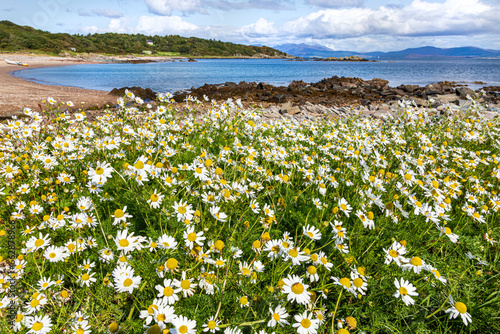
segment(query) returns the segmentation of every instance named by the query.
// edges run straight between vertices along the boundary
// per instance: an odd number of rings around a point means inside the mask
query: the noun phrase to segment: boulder
[[[297,106],[293,107],[292,107],[286,110],[286,113],[290,115],[292,115],[299,114],[301,111],[299,107]]]
[[[442,94],[443,89],[442,89],[441,85],[437,84],[430,84],[424,87],[424,91],[426,95],[433,95]]]
[[[413,93],[414,90],[419,88],[419,86],[417,85],[401,85],[398,87],[397,88],[402,90],[403,91],[407,93]]]
[[[452,103],[456,102],[459,98],[458,97],[456,94],[447,94],[443,95],[439,95],[435,97],[435,101],[439,104]]]
[[[419,107],[428,107],[430,106],[430,102],[428,100],[420,98],[412,98],[409,100],[415,102],[415,104]]]
[[[467,87],[459,87],[457,88],[456,89],[456,95],[460,96],[460,97],[464,98],[468,95],[472,95],[474,92],[475,91]]]
[[[144,89],[141,87],[136,87],[138,86],[134,87],[128,87],[116,88],[110,91],[108,95],[121,96],[125,96],[125,92],[127,89],[133,93],[136,97],[139,97],[145,101],[148,100],[156,100],[156,98],[157,94],[149,88]]]
[[[289,94],[277,94],[273,96],[269,99],[269,102],[280,103],[294,99],[293,98],[293,96]]]

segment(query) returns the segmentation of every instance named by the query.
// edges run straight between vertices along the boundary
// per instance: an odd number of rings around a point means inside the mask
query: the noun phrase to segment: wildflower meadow
[[[258,109],[244,109],[238,101],[199,101],[191,96],[183,103],[175,103],[169,94],[161,95],[153,108],[128,92],[115,110],[107,109],[91,120],[83,110],[69,111],[51,98],[39,112],[25,109],[25,116],[1,124],[0,155],[0,333],[222,333],[226,334],[269,333],[500,333],[500,216],[500,128],[498,119],[488,120],[482,116],[483,105],[475,101],[465,113],[437,115],[402,101],[397,112],[378,120],[356,114],[344,119],[322,118],[299,123],[291,119],[263,119]]]

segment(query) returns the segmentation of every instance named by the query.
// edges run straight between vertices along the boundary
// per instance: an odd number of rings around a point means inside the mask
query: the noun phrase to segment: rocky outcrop
[[[460,100],[467,100],[467,96],[479,98],[479,102],[494,104],[500,103],[500,91],[499,87],[485,88],[486,95],[482,96],[479,92],[452,82],[440,82],[427,85],[423,87],[416,85],[401,85],[397,87],[390,87],[387,80],[380,79],[364,80],[359,78],[343,77],[334,76],[315,83],[309,83],[302,81],[293,81],[287,86],[275,86],[264,83],[248,82],[243,81],[237,84],[233,82],[222,84],[210,85],[206,84],[188,91],[176,93],[174,97],[177,101],[183,101],[187,95],[196,96],[201,100],[204,96],[220,101],[230,98],[239,99],[245,104],[262,104],[266,107],[272,104],[282,104],[286,102],[290,102],[296,105],[301,105],[307,102],[331,106],[381,105],[405,99],[414,101],[417,105],[430,107],[446,103],[461,105]]]
[[[137,97],[139,97],[145,101],[152,100],[156,100],[156,96],[158,95],[149,88],[144,89],[140,87],[124,87],[119,89],[117,88],[113,89],[109,94],[110,95],[117,96],[121,96],[121,97],[125,96],[125,92],[126,90],[130,91]]]

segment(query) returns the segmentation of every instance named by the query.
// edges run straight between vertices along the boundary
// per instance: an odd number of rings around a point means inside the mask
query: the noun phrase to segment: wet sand
[[[17,111],[21,111],[26,107],[35,110],[39,110],[39,105],[50,96],[58,102],[63,102],[72,101],[77,108],[84,102],[84,107],[97,106],[114,105],[117,97],[108,95],[108,92],[70,87],[45,85],[36,83],[12,76],[10,73],[19,70],[32,68],[84,64],[91,64],[96,62],[70,58],[41,56],[33,56],[25,54],[0,54],[0,115],[4,115]],[[22,61],[30,65],[27,67],[7,64],[4,59],[15,61]]]

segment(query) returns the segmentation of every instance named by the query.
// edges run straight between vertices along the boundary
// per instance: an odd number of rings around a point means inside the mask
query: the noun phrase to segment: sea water
[[[357,77],[367,80],[377,78],[388,80],[391,87],[407,84],[425,85],[442,81],[465,82],[469,87],[476,89],[486,86],[500,86],[500,59],[476,59],[458,58],[452,59],[403,60],[372,62],[288,61],[280,59],[200,59],[196,62],[180,62],[179,60],[166,62],[137,64],[99,64],[77,65],[39,68],[16,71],[13,75],[43,84],[69,86],[106,91],[127,86],[138,86],[158,92],[174,92],[208,84],[219,84],[227,82],[262,82],[275,85],[286,85],[295,80],[302,80],[306,82],[314,82],[334,76]],[[486,84],[472,84],[477,81],[483,82]]]

